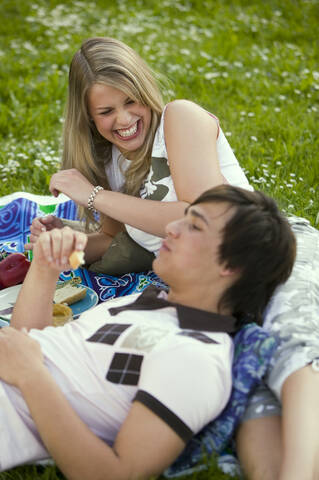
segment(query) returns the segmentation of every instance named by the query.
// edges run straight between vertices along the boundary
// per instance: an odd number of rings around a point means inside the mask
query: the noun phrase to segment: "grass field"
[[[277,199],[284,210],[308,218],[313,225],[319,224],[319,141],[318,136],[319,104],[319,38],[318,34],[319,4],[317,0],[162,0],[66,1],[48,0],[2,0],[0,4],[0,171],[0,196],[23,190],[47,195],[50,175],[59,168],[64,103],[66,94],[68,65],[73,54],[83,39],[93,36],[113,36],[126,42],[138,51],[158,73],[164,89],[166,101],[177,97],[192,99],[218,116],[223,129],[251,183]],[[0,479],[33,479],[54,480],[58,478],[55,469],[34,470],[31,466],[0,474]],[[212,467],[211,471],[193,476],[191,480],[223,479],[228,478]]]

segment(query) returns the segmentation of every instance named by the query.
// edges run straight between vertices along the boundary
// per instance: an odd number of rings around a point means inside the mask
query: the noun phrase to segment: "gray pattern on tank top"
[[[160,181],[170,177],[170,171],[167,160],[168,159],[164,158],[152,157],[151,164],[150,172],[141,189],[140,195],[143,198],[160,201],[164,199],[169,191],[169,187]]]

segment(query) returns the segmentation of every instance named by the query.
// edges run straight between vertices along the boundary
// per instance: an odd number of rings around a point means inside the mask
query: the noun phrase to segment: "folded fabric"
[[[250,323],[241,328],[234,337],[234,355],[232,371],[233,385],[231,396],[225,408],[218,417],[207,425],[197,435],[193,437],[177,460],[164,473],[165,478],[172,478],[191,473],[204,467],[203,460],[213,454],[221,455],[230,445],[236,429],[244,413],[250,395],[265,375],[278,343],[276,339],[256,324]]]

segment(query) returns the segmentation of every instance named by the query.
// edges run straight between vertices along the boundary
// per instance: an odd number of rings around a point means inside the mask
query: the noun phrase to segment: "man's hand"
[[[32,250],[41,233],[46,231],[50,231],[55,228],[63,228],[63,224],[62,220],[55,216],[51,215],[46,215],[48,216],[35,218],[32,222],[30,229],[31,234],[29,243],[25,244],[24,248],[27,250]]]
[[[33,253],[33,259],[17,299],[13,312],[11,320],[11,324],[14,328],[19,329],[23,327],[41,329],[52,324],[52,309],[53,299],[57,281],[61,271],[70,270],[69,257],[74,250],[83,251],[87,242],[87,235],[82,232],[76,231],[68,227],[63,227],[65,228],[42,232],[34,246]]]
[[[44,368],[42,352],[39,343],[35,340],[28,336],[26,330],[19,331],[11,327],[5,327],[0,330],[0,378],[7,383],[15,386],[19,388],[21,383],[37,376],[40,371]]]
[[[54,229],[50,231],[42,232],[37,241],[34,247],[34,252],[33,263],[41,267],[46,267],[58,272],[70,269],[69,257],[74,250],[83,251],[87,243],[87,235],[82,232],[76,231],[68,227],[65,227],[61,229]]]

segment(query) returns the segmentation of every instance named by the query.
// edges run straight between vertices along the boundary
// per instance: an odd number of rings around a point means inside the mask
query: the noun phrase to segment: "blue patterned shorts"
[[[287,377],[297,370],[311,363],[317,372],[319,363],[319,231],[312,227],[306,219],[295,217],[288,217],[297,241],[297,258],[292,274],[286,283],[278,287],[267,307],[264,317],[264,328],[278,337],[280,342],[264,384],[257,388],[250,400],[244,419],[256,418],[268,415],[280,414],[280,406],[277,399],[280,399],[282,387]]]

